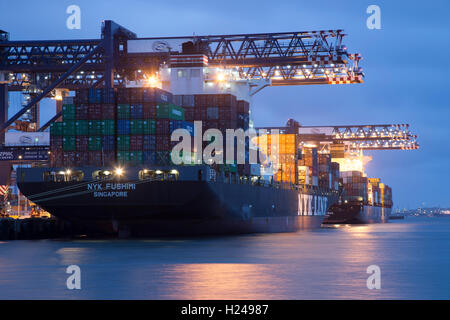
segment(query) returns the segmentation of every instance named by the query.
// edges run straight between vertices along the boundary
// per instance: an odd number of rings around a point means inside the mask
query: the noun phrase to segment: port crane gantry
[[[128,80],[138,80],[146,74],[157,72],[162,64],[170,66],[172,58],[182,54],[204,54],[210,67],[234,68],[242,79],[267,81],[267,85],[276,86],[297,85],[363,83],[364,72],[359,65],[362,55],[349,53],[343,42],[345,34],[342,30],[330,30],[271,33],[174,37],[138,38],[136,34],[112,21],[106,19],[102,24],[101,39],[24,41],[10,41],[7,33],[0,31],[0,134],[45,97],[51,97],[55,89],[73,90],[92,87],[123,87]],[[417,137],[409,132],[408,125],[355,125],[351,126],[319,126],[315,127],[301,126],[297,133],[300,141],[313,141],[321,144],[326,149],[331,144],[343,144],[350,150],[418,149]],[[32,98],[20,111],[8,119],[8,91],[20,91],[30,94]],[[37,130],[41,132],[62,115],[60,111],[49,121]],[[288,127],[276,127],[282,130]]]
[[[125,85],[125,81],[138,79],[143,73],[137,71],[145,70],[151,73],[157,71],[162,64],[170,65],[170,58],[183,53],[201,53],[206,55],[209,67],[235,68],[243,79],[261,79],[273,86],[296,85],[362,83],[364,75],[359,65],[361,55],[348,53],[346,47],[342,42],[345,35],[343,30],[330,30],[295,32],[223,35],[152,38],[138,38],[136,34],[112,21],[106,19],[102,24],[101,39],[24,41],[10,41],[7,32],[0,32],[0,134],[33,107],[43,98],[51,96],[55,89],[75,90],[80,88],[97,87],[111,88]],[[8,119],[7,108],[8,91],[21,91],[30,95],[31,99],[21,110]],[[144,47],[149,44],[153,44],[149,51],[133,51],[132,47]],[[38,130],[43,131],[52,122],[59,118],[60,114],[56,114],[51,120]],[[179,48],[171,46],[171,42],[181,44]]]

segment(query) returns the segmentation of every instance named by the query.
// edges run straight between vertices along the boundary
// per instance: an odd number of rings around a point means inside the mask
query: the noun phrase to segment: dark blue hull
[[[18,183],[21,192],[31,200],[55,216],[66,220],[85,223],[107,233],[123,232],[141,236],[148,235],[226,234],[264,232],[291,232],[301,229],[307,229],[319,227],[330,205],[337,201],[337,193],[314,190],[287,189],[241,183],[209,181],[143,181],[125,180],[118,182],[53,182],[23,181]]]

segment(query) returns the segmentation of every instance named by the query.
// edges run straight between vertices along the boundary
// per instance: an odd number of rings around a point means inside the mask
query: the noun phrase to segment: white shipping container
[[[31,146],[35,145],[44,146],[48,146],[50,143],[50,136],[49,132],[5,132],[5,146]]]

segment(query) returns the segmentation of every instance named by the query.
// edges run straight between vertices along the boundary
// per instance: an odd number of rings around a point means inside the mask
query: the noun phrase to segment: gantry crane
[[[103,87],[108,88],[124,86],[127,80],[139,79],[144,73],[138,71],[145,70],[147,75],[158,71],[161,65],[170,65],[172,58],[182,54],[205,54],[209,67],[235,68],[242,79],[259,79],[266,80],[268,85],[276,86],[295,85],[328,84],[363,83],[364,74],[359,66],[360,54],[350,54],[342,41],[345,35],[343,30],[331,30],[296,32],[250,34],[156,38],[138,38],[136,34],[110,20],[102,21],[101,39],[25,41],[10,41],[6,32],[0,32],[0,81],[0,120],[0,134],[43,98],[52,95],[55,89],[73,90],[90,87]],[[7,110],[7,99],[8,91],[24,91],[32,96],[31,101],[18,112],[8,119]],[[60,116],[60,113],[39,129],[41,131]]]
[[[326,126],[301,126],[297,121],[290,119],[285,127],[262,127],[257,129],[269,131],[276,130],[281,133],[292,134],[296,134],[297,144],[300,146],[307,144],[316,146],[320,152],[329,153],[331,145],[343,145],[346,152],[356,152],[364,150],[415,150],[419,148],[417,140],[417,135],[412,134],[409,129],[409,124],[391,124],[369,125],[348,125]]]

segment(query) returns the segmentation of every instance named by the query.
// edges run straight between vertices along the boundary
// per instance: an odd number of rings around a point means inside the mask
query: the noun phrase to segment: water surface
[[[413,218],[381,224],[328,228],[310,232],[181,239],[111,240],[53,240],[0,242],[0,299],[349,299],[450,299],[450,218]],[[81,268],[81,290],[68,290],[66,286],[66,267],[74,264]],[[381,290],[369,290],[366,285],[367,267],[375,264],[381,268]]]

